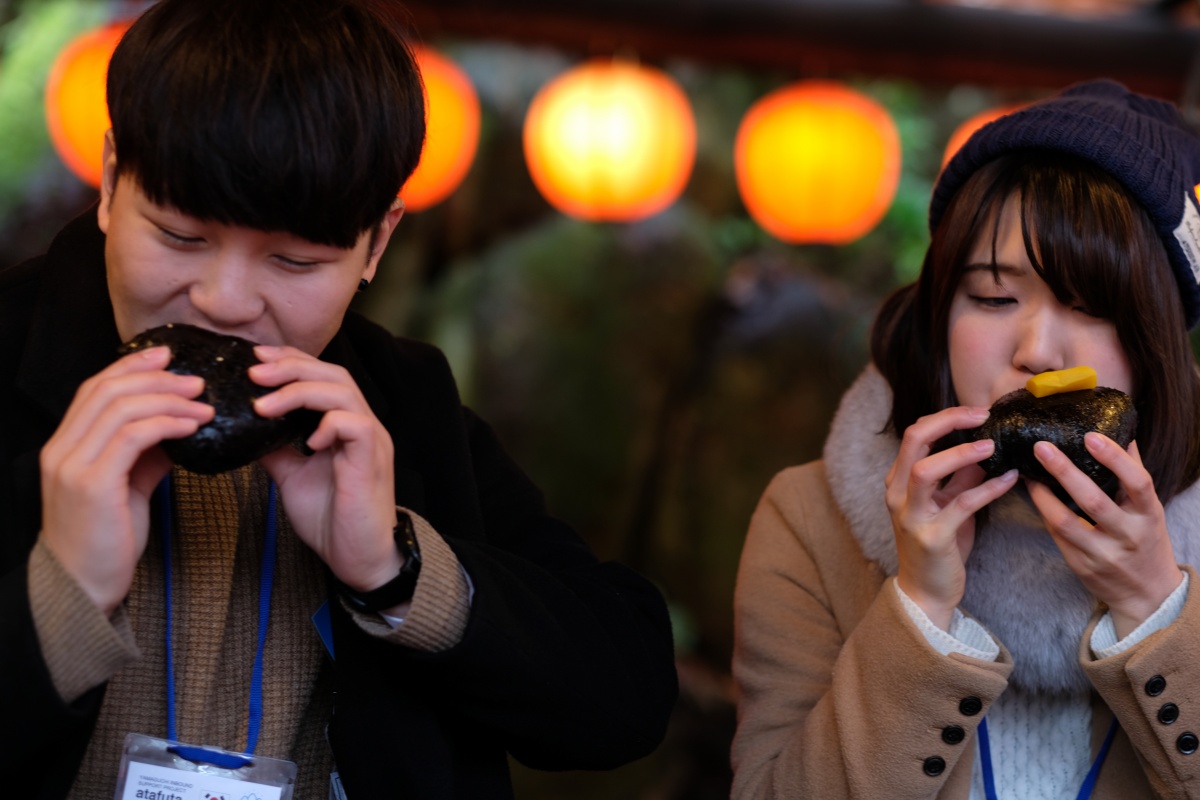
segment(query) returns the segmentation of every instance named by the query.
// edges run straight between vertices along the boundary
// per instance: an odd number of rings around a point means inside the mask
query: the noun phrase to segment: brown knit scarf
[[[177,732],[183,742],[241,751],[246,746],[249,694],[258,628],[258,590],[266,516],[268,477],[256,464],[234,472],[208,477],[176,469],[173,473],[173,639]],[[310,618],[326,597],[324,571],[319,559],[295,535],[279,506],[277,557],[268,632],[264,652],[263,718],[256,754],[295,761],[299,768],[295,799],[327,799],[332,757],[323,734],[329,715],[332,671]],[[70,796],[74,798],[107,797],[113,793],[124,736],[131,732],[166,737],[165,616],[160,530],[154,524],[146,552],[138,566],[127,603],[130,619],[142,657],[119,672],[108,684],[98,723]]]

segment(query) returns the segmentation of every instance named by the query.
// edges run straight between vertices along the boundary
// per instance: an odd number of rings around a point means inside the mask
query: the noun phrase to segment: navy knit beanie
[[[1039,149],[1069,153],[1094,163],[1121,183],[1148,212],[1164,244],[1181,292],[1187,327],[1192,328],[1200,318],[1200,208],[1196,193],[1200,178],[1200,136],[1189,127],[1174,104],[1129,92],[1125,87],[1108,79],[1074,85],[1057,95],[997,119],[975,132],[946,165],[935,186],[929,213],[930,231],[937,227],[952,197],[977,169],[997,157],[1022,149]]]

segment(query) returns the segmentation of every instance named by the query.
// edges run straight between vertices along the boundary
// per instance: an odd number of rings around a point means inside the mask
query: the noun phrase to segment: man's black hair
[[[133,176],[150,199],[202,219],[265,230],[286,231],[317,243],[351,248],[363,232],[375,228],[416,166],[425,136],[425,108],[420,76],[392,4],[385,0],[161,0],[136,21],[117,47],[109,67],[107,89],[119,174]]]

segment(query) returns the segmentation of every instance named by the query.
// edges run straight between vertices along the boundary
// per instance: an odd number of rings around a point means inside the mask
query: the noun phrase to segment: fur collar
[[[1078,663],[1078,644],[1097,603],[1069,569],[1027,497],[1017,490],[992,504],[988,525],[979,531],[968,564],[967,592],[961,605],[1000,639],[1015,658],[1011,682],[1033,691],[1053,693],[1087,691],[1091,687]],[[891,522],[884,500],[884,478],[898,452],[899,440],[891,433],[881,433],[891,409],[891,388],[873,366],[868,366],[843,397],[824,448],[824,461],[833,496],[866,557],[892,576],[899,571]],[[1171,500],[1166,507],[1167,521],[1177,560],[1195,566],[1200,558],[1200,482]]]

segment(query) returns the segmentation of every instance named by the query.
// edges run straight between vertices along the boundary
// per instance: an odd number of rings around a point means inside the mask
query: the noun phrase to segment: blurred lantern
[[[792,243],[845,244],[863,236],[880,221],[894,198],[900,174],[901,152],[897,130],[888,112],[870,98],[839,83],[820,81],[804,81],[780,88],[755,103],[743,118],[735,142],[735,172],[739,190],[749,213],[760,226],[779,239]]]
[[[68,43],[53,63],[48,77],[45,95],[45,110],[51,141],[60,158],[75,175],[93,187],[101,186],[103,138],[110,125],[106,101],[106,76],[109,61],[118,42],[132,22],[122,21],[83,33]]]
[[[969,118],[959,125],[951,135],[944,151],[942,161],[942,168],[969,138],[974,132],[988,123],[1017,110],[1023,106],[1019,104],[985,110]]]
[[[675,201],[686,185],[692,169],[696,147],[696,126],[690,103],[680,86],[662,70],[622,61],[594,60],[572,69],[543,87],[532,101],[523,130],[525,158],[534,183],[547,201],[564,213],[590,221],[630,222],[658,213]]]
[[[424,210],[444,200],[463,180],[473,161],[478,145],[480,130],[480,104],[474,88],[467,74],[447,57],[428,47],[415,46],[413,50],[425,87],[427,133],[424,146],[418,166],[402,188],[401,195],[408,211]]]

